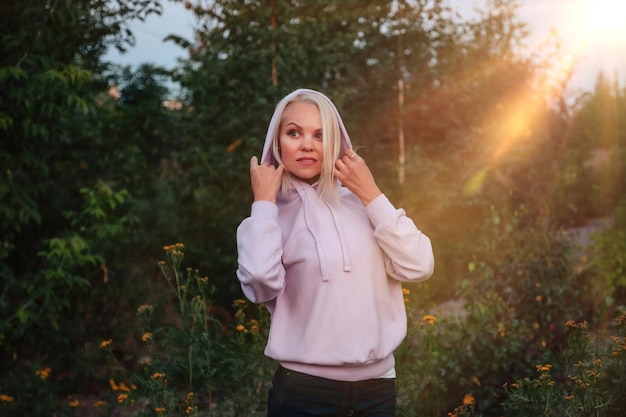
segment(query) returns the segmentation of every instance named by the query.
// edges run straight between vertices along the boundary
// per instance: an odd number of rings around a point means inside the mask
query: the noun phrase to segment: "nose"
[[[313,148],[313,142],[314,140],[313,136],[309,135],[304,135],[302,138],[300,145],[300,148],[304,150],[312,150]]]

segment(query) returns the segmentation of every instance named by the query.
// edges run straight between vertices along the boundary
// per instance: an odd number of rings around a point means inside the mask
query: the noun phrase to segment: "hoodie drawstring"
[[[309,217],[309,208],[305,193],[297,184],[294,188],[295,188],[302,202],[304,210],[304,218],[306,227],[313,237],[315,244],[318,257],[320,264],[321,273],[322,277],[322,281],[327,282],[329,278],[325,257],[323,252],[322,243],[311,225]],[[325,203],[331,213],[341,246],[343,262],[343,270],[347,272],[351,271],[350,260],[344,232],[338,219],[331,205],[327,203]]]
[[[349,259],[348,249],[346,244],[346,240],[344,232],[342,227],[331,205],[327,203],[325,203],[329,209],[332,215],[333,219],[338,235],[342,251],[343,261],[343,271],[347,272],[351,271],[350,258]]]
[[[311,226],[309,218],[308,207],[305,194],[298,186],[293,187],[296,189],[302,202],[304,210],[304,217],[306,228],[310,232],[314,239],[318,257],[320,264],[321,273],[322,277],[322,281],[329,281],[328,274],[325,259],[322,248],[320,240],[316,234]]]

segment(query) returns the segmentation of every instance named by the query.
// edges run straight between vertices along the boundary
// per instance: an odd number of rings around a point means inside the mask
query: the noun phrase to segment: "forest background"
[[[437,271],[428,282],[405,286],[410,335],[398,352],[399,416],[454,416],[622,415],[626,409],[625,328],[623,310],[626,300],[626,208],[625,203],[626,89],[601,73],[593,90],[566,99],[563,92],[571,75],[555,39],[540,50],[525,48],[526,26],[516,18],[516,1],[492,0],[473,19],[461,22],[443,0],[383,1],[280,0],[239,2],[222,0],[181,3],[194,12],[197,24],[194,42],[173,36],[169,39],[190,52],[173,71],[150,65],[119,68],[102,59],[108,47],[126,48],[132,43],[131,22],[161,11],[159,0],[35,0],[0,4],[2,51],[0,58],[0,285],[0,415],[242,415],[260,415],[274,364],[262,357],[268,313],[243,301],[237,280],[235,230],[250,208],[248,158],[259,153],[273,107],[282,96],[299,86],[322,90],[337,103],[353,140],[392,202],[404,208],[434,243]],[[167,90],[172,81],[181,85],[181,96],[173,99]],[[591,224],[602,226],[592,235],[577,233]]]

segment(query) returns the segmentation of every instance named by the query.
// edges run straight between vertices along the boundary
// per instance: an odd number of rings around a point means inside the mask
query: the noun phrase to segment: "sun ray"
[[[567,6],[567,12],[564,17],[562,37],[567,40],[570,46],[570,52],[592,64],[612,67],[616,65],[616,60],[623,56],[626,49],[626,0],[574,0]]]

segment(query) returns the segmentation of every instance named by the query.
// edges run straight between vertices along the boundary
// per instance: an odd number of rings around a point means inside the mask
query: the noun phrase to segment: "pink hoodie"
[[[365,208],[356,195],[339,185],[339,202],[327,203],[318,198],[316,186],[293,180],[294,192],[287,196],[279,195],[276,205],[266,200],[253,203],[250,217],[244,219],[237,230],[238,264],[237,275],[244,293],[252,302],[265,304],[271,314],[270,332],[265,354],[281,363],[285,368],[330,379],[352,381],[378,378],[394,368],[393,352],[406,336],[406,314],[400,281],[416,282],[428,279],[433,272],[434,260],[430,239],[419,231],[402,209],[396,209],[382,193]],[[276,163],[271,156],[271,141],[272,123],[278,123],[278,118],[273,117],[261,160]],[[337,112],[342,134],[342,152],[352,147],[341,118]]]

